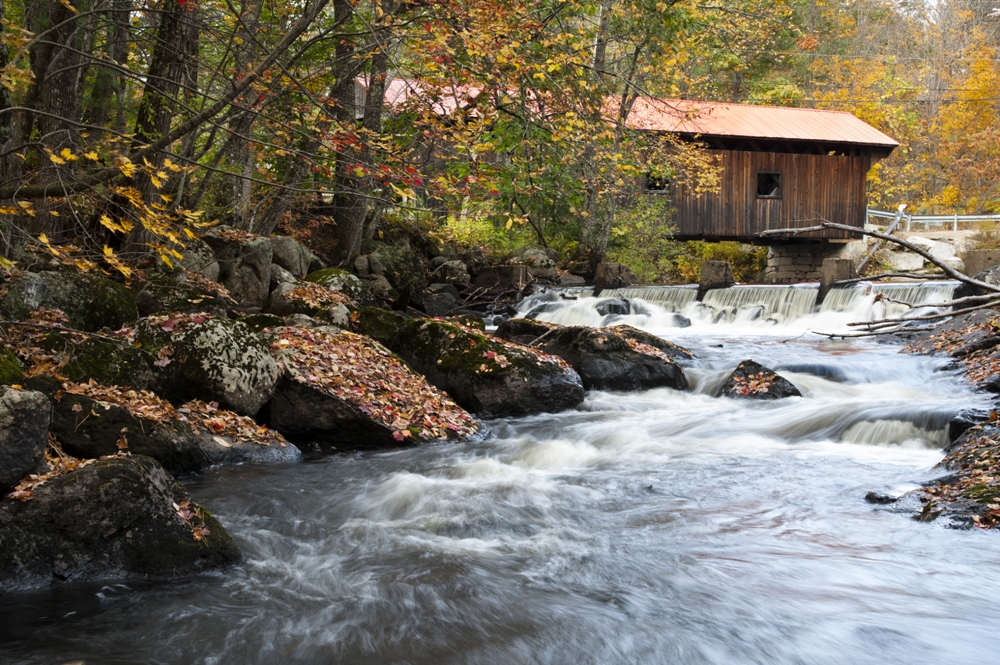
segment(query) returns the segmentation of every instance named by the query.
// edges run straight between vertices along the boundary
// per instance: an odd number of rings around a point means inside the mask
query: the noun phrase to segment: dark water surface
[[[690,373],[694,391],[656,390],[639,394],[591,393],[579,410],[489,424],[494,434],[484,443],[435,445],[383,454],[329,456],[298,465],[224,468],[184,481],[231,531],[247,555],[243,566],[223,573],[174,583],[112,585],[5,598],[0,611],[0,663],[316,664],[324,663],[785,664],[991,663],[1000,660],[1000,542],[996,533],[951,530],[874,508],[862,499],[870,489],[903,489],[933,475],[948,418],[963,407],[985,404],[936,360],[899,355],[893,346],[703,336],[678,340],[700,351],[702,359]],[[705,395],[741,358],[800,369],[786,374],[806,395],[771,404],[718,400]]]

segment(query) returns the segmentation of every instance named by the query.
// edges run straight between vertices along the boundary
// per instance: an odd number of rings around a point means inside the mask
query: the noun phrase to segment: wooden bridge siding
[[[713,150],[717,162],[723,169],[718,192],[696,196],[683,184],[675,183],[671,189],[676,210],[673,220],[679,237],[752,239],[761,231],[769,229],[813,226],[820,218],[859,227],[865,222],[865,179],[873,159],[869,156],[837,156],[805,154]],[[756,195],[756,175],[759,170],[781,172],[781,199],[759,199]],[[799,236],[805,238],[847,238],[852,236],[844,232],[831,230]]]

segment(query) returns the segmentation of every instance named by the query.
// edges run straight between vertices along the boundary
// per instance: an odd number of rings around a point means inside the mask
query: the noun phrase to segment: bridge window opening
[[[643,192],[647,194],[667,194],[671,182],[670,178],[654,176],[650,174],[646,174],[644,181]]]
[[[757,172],[757,198],[767,198],[776,199],[781,198],[781,172]]]

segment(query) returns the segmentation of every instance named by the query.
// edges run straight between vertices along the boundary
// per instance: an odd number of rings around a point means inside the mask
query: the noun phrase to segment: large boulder
[[[524,344],[536,344],[547,353],[561,357],[573,367],[580,376],[586,389],[627,391],[666,387],[683,390],[688,386],[682,369],[671,356],[654,346],[633,340],[630,336],[621,334],[617,328],[593,328],[582,326],[560,326],[524,319],[511,319],[500,324],[494,334],[500,338]]]
[[[171,259],[172,266],[161,264],[163,269],[170,272],[177,268],[197,273],[212,281],[218,281],[220,276],[220,265],[211,246],[200,238],[193,238],[185,241],[181,259]]]
[[[136,324],[136,340],[142,348],[154,355],[152,386],[156,392],[176,405],[194,399],[217,401],[226,408],[242,415],[254,415],[271,397],[279,374],[277,366],[265,343],[241,322],[213,317],[207,314],[148,317]]]
[[[198,312],[209,311],[224,314],[226,302],[213,293],[209,293],[203,288],[186,280],[183,273],[151,274],[146,280],[139,280],[135,283],[134,292],[139,315],[143,317],[161,313],[180,312]]]
[[[209,512],[191,501],[187,492],[153,459],[141,456],[123,456],[89,462],[21,493],[22,500],[11,498],[0,500],[0,591],[20,591],[59,583],[122,578],[173,578],[233,564],[242,556],[230,535]]]
[[[303,281],[317,284],[333,290],[342,292],[352,300],[360,305],[371,305],[376,304],[377,300],[372,293],[366,282],[346,271],[335,268],[326,268],[308,274]]]
[[[310,329],[286,327],[271,330],[271,348],[284,371],[265,414],[270,426],[294,441],[314,443],[326,448],[345,449],[373,449],[474,434],[479,425],[449,398],[435,389],[383,346],[365,337],[331,328]]]
[[[0,299],[0,309],[7,319],[25,320],[31,312],[42,308],[60,310],[64,312],[71,327],[92,332],[105,328],[118,329],[136,320],[138,313],[135,297],[127,288],[100,275],[48,271],[39,273],[21,273],[5,285],[6,291]]]
[[[210,234],[206,234],[203,238],[212,248],[219,263],[220,269],[219,279],[234,300],[246,306],[259,307],[269,293],[270,279],[270,267],[272,263],[272,247],[268,238],[258,237],[231,229],[223,229]]]
[[[470,282],[470,277],[466,265],[462,262],[458,260],[442,262],[431,274],[431,279],[435,282],[449,284],[462,289],[466,288]]]
[[[349,311],[346,307],[355,303],[341,291],[328,288],[312,282],[282,283],[271,294],[265,304],[265,311],[276,316],[285,317],[296,314],[301,314],[325,320],[345,328],[349,320]]]
[[[1000,327],[997,323],[1000,312],[990,309],[984,309],[960,315],[939,324],[931,331],[923,331],[914,334],[915,338],[904,349],[909,352],[930,355],[945,355],[960,359],[978,351],[990,349],[1000,344]]]
[[[54,397],[51,430],[67,453],[78,458],[94,459],[124,451],[154,458],[172,474],[197,472],[214,465],[226,464],[297,461],[302,453],[276,433],[259,426],[251,419],[198,402],[190,402],[177,409],[155,395],[142,391],[131,391],[93,384],[67,385],[65,390],[55,381],[46,377],[34,377],[26,385]]]
[[[457,289],[454,285],[446,283],[437,283],[429,286],[414,298],[414,304],[431,317],[445,316],[463,307],[463,302]]]
[[[752,360],[745,360],[738,365],[729,379],[716,393],[716,397],[729,397],[746,399],[769,400],[801,395],[800,391],[789,381],[767,368]]]
[[[0,495],[6,494],[23,478],[30,473],[34,472],[41,462],[48,442],[48,432],[51,415],[51,407],[45,395],[39,392],[18,390],[6,387],[0,387]]]
[[[422,289],[427,284],[423,261],[416,251],[405,245],[381,245],[368,257],[373,275],[380,275],[385,277],[393,288],[399,293],[415,293]]]
[[[387,312],[365,309],[356,313],[359,331],[378,340],[401,356],[411,367],[425,375],[430,383],[447,392],[461,406],[471,412],[490,417],[515,416],[573,408],[582,401],[584,394],[583,384],[578,374],[564,361],[554,356],[490,337],[477,330],[456,323],[425,319],[404,319]]]
[[[269,240],[272,252],[272,260],[274,264],[279,266],[293,275],[296,279],[300,279],[309,273],[310,265],[315,258],[308,248],[294,238],[286,236],[272,236]]]
[[[30,359],[36,371],[63,376],[74,382],[85,382],[92,379],[106,385],[126,386],[141,390],[149,387],[152,379],[151,365],[157,359],[143,349],[137,348],[128,338],[109,335],[97,336],[62,330],[39,331],[35,330],[21,330],[29,334],[21,336],[21,345],[31,351]]]
[[[476,288],[511,290],[518,290],[522,288],[530,281],[531,277],[527,267],[522,265],[509,265],[484,268],[478,272],[474,284]]]

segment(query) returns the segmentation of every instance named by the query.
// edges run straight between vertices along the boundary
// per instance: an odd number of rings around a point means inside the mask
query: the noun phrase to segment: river
[[[593,393],[574,411],[487,423],[493,434],[481,443],[432,445],[383,453],[319,456],[295,465],[228,467],[183,480],[196,499],[209,507],[245,549],[246,562],[235,570],[169,583],[128,583],[5,597],[0,610],[0,663],[175,664],[611,664],[954,664],[995,662],[1000,645],[996,608],[1000,599],[1000,550],[995,532],[953,530],[872,506],[863,499],[868,490],[900,492],[936,475],[948,419],[963,408],[988,405],[938,359],[899,354],[899,347],[868,340],[829,341],[805,331],[844,324],[853,313],[818,312],[764,325],[760,316],[727,324],[697,320],[689,328],[649,327],[699,354],[688,371],[691,391],[661,389],[635,394]],[[722,400],[708,394],[745,357],[779,369],[805,396],[772,402]],[[668,315],[652,303],[647,325]]]

